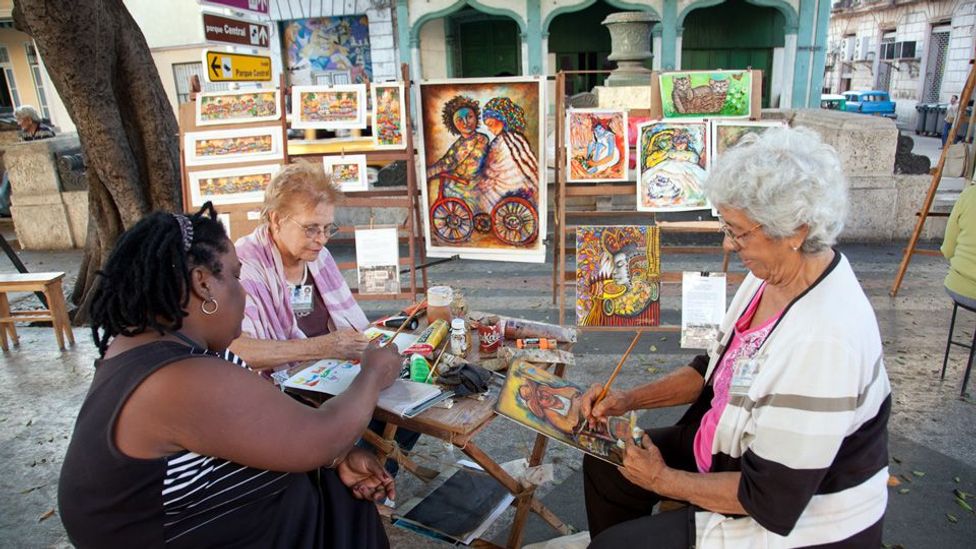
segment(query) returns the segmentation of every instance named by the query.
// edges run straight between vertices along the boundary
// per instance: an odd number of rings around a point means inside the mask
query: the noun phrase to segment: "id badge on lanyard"
[[[313,306],[313,285],[297,285],[290,288],[290,302],[292,310],[296,316],[306,316],[312,312]]]
[[[730,385],[729,394],[733,396],[747,396],[752,385],[759,372],[761,366],[765,359],[762,355],[750,357],[744,356],[738,357],[733,365],[733,376]]]

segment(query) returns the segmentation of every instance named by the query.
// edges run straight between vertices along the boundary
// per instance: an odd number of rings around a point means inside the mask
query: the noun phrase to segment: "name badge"
[[[746,396],[759,371],[762,359],[761,357],[739,357],[733,365],[733,375],[730,386],[729,393],[734,396]]]
[[[290,288],[290,303],[293,311],[296,316],[306,316],[312,312],[313,304],[313,285],[299,285]]]

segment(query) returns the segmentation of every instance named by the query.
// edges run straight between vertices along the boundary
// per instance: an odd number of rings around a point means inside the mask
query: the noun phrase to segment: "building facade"
[[[969,0],[897,0],[880,2],[876,0],[841,0],[832,6],[823,92],[828,93],[842,93],[849,90],[877,89],[887,91],[896,102],[899,125],[914,127],[916,107],[919,103],[947,103],[951,96],[960,94],[968,74],[970,61],[976,52],[976,2]]]
[[[754,68],[764,70],[763,105],[773,107],[803,107],[819,105],[830,5],[827,0],[396,0],[396,17],[401,62],[410,63],[413,80],[504,75],[553,75],[559,70],[589,70],[614,68],[606,59],[610,51],[609,33],[600,23],[610,13],[621,11],[641,11],[651,14],[657,21],[653,28],[653,59],[649,68],[671,70]],[[602,77],[587,76],[570,83],[571,92],[587,91],[602,81]]]

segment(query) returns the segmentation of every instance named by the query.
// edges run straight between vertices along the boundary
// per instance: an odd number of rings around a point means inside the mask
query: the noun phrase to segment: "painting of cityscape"
[[[265,189],[280,168],[278,164],[273,164],[218,170],[194,171],[188,172],[190,201],[192,208],[200,207],[204,202],[211,201],[216,205],[246,203],[259,203],[263,201]]]
[[[577,289],[576,312],[578,326],[657,326],[660,322],[660,252],[659,229],[653,226],[581,226],[576,229]]]
[[[404,85],[396,83],[374,84],[371,88],[371,103],[373,111],[373,121],[372,130],[375,149],[402,149],[406,147],[405,135],[403,129],[404,118],[403,113],[404,105]]]
[[[203,92],[197,95],[196,102],[196,126],[272,121],[280,119],[279,100],[279,91],[275,89],[247,90],[208,92]]]
[[[366,85],[355,84],[354,85],[318,86],[293,86],[292,91],[292,118],[291,127],[298,129],[342,129],[366,127]]]
[[[503,77],[488,79],[470,79],[420,83],[421,157],[427,184],[421,185],[425,209],[425,233],[428,256],[443,257],[460,254],[462,258],[532,262],[543,262],[545,257],[544,239],[546,232],[546,192],[544,146],[544,79]]]
[[[187,132],[184,136],[184,154],[186,166],[195,166],[256,161],[279,161],[283,160],[282,131],[281,126],[268,126],[264,127],[194,132]]]

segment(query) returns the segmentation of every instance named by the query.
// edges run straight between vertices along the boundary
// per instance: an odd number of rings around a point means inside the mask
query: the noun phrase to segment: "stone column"
[[[682,70],[682,58],[683,36],[683,28],[676,28],[675,49],[675,59],[674,70]]]
[[[520,33],[521,41],[521,71],[523,76],[531,75],[532,73],[529,57],[529,37],[527,33]]]
[[[796,29],[787,29],[784,39],[784,48],[783,73],[781,79],[782,87],[781,87],[779,107],[785,109],[792,108],[794,71],[795,67],[797,51],[797,38]]]
[[[610,31],[612,46],[612,51],[608,59],[617,62],[617,67],[606,80],[606,86],[622,86],[645,85],[649,82],[651,71],[644,66],[643,62],[652,57],[651,49],[651,27],[656,20],[652,15],[642,12],[622,12],[609,15],[602,23]]]
[[[656,71],[661,71],[662,47],[662,34],[661,25],[659,22],[654,28],[652,32],[653,54],[652,68]]]

